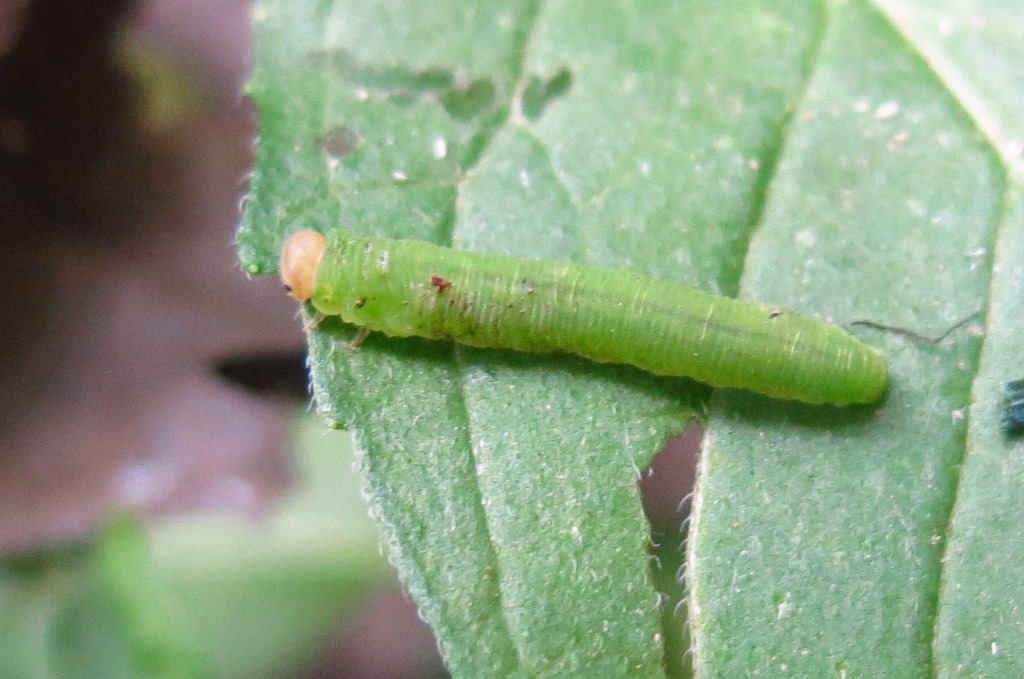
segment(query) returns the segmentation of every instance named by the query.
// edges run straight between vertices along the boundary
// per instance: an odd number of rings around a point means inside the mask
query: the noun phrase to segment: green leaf
[[[691,596],[698,669],[711,676],[734,676],[740,671],[785,672],[790,676],[931,676],[936,675],[1019,676],[1021,667],[1007,650],[1024,648],[1012,593],[1019,589],[1019,471],[1011,472],[1014,447],[1000,436],[997,410],[1005,380],[1021,373],[1020,279],[1021,218],[1018,181],[993,152],[1004,140],[979,136],[982,115],[951,85],[962,76],[926,54],[896,14],[850,2],[831,11],[814,73],[784,149],[768,209],[752,245],[744,278],[744,294],[804,304],[825,304],[839,318],[863,318],[937,335],[965,315],[981,309],[979,323],[932,346],[889,333],[872,337],[891,360],[892,387],[884,408],[845,424],[831,415],[729,395],[714,399],[710,438],[703,458],[696,534],[692,536]],[[986,16],[945,15],[960,28],[984,23]],[[993,511],[993,494],[1014,498]],[[980,554],[991,547],[1002,553],[993,562]],[[1010,276],[992,279],[994,249],[996,269]],[[993,513],[1001,530],[989,529]]]
[[[862,319],[934,337],[979,310],[979,318],[931,345],[896,331],[856,330],[890,359],[894,382],[885,403],[872,408],[814,408],[722,390],[711,399],[688,565],[695,669],[700,676],[929,676],[962,668],[988,676],[1015,676],[1023,617],[1012,605],[1024,566],[1017,568],[1021,444],[1004,439],[997,428],[1003,381],[1023,377],[1021,135],[1021,14],[994,2],[969,9],[919,1],[769,1],[663,3],[513,2],[264,2],[255,9],[256,51],[251,90],[262,112],[259,158],[238,244],[243,266],[252,273],[273,273],[283,238],[302,227],[426,239],[460,248],[624,267],[712,291],[782,304],[843,324]],[[372,336],[355,351],[346,346],[354,330],[328,318],[310,333],[312,375],[319,408],[333,423],[354,428],[371,497],[392,560],[436,635],[454,676],[678,676],[686,660],[660,647],[681,619],[658,614],[635,478],[666,439],[704,411],[705,387],[566,357],[520,355]]]

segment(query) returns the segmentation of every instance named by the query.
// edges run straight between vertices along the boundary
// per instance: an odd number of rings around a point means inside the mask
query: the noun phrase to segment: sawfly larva
[[[292,297],[311,304],[319,313],[392,336],[448,339],[471,346],[534,352],[569,352],[600,362],[628,364],[655,374],[692,378],[716,387],[743,388],[772,397],[821,404],[873,403],[880,399],[887,385],[887,363],[880,353],[838,327],[784,309],[714,295],[627,271],[560,262],[460,251],[421,241],[359,238],[339,229],[325,236],[310,230],[292,235],[282,251],[281,276]]]

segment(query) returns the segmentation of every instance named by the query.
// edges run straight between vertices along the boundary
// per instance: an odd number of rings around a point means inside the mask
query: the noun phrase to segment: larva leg
[[[305,332],[309,333],[313,330],[315,330],[326,317],[324,314],[317,312],[314,317],[304,324],[303,328]]]
[[[349,349],[357,349],[365,340],[370,335],[370,330],[365,327],[359,327],[356,335],[348,344]],[[327,317],[325,314],[317,312],[314,317],[304,325],[304,330],[308,333],[316,329]]]
[[[365,327],[359,327],[356,336],[348,343],[348,347],[353,350],[358,348],[366,339],[370,335],[370,330]]]
[[[943,340],[951,334],[979,316],[981,312],[977,311],[957,321],[940,335],[935,337],[926,336],[909,329],[884,324],[868,320],[863,320],[853,321],[848,324],[851,326],[863,326],[887,332],[895,333],[903,336],[919,344],[932,345],[937,344]]]

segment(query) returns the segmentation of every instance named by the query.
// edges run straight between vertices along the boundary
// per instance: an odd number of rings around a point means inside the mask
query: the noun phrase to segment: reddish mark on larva
[[[439,294],[443,293],[451,286],[451,282],[445,278],[439,275],[431,275],[430,280],[430,285],[436,288]]]

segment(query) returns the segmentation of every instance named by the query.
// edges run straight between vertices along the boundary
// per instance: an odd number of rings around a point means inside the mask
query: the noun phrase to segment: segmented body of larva
[[[558,262],[459,251],[420,241],[357,238],[341,230],[324,237],[311,231],[293,235],[282,256],[282,277],[296,299],[311,302],[318,312],[388,335],[450,339],[467,345],[533,352],[570,352],[597,361],[629,364],[656,374],[687,377],[715,386],[743,388],[777,398],[838,405],[876,402],[887,385],[887,362],[878,352],[838,327],[783,309],[709,294],[627,271]]]

